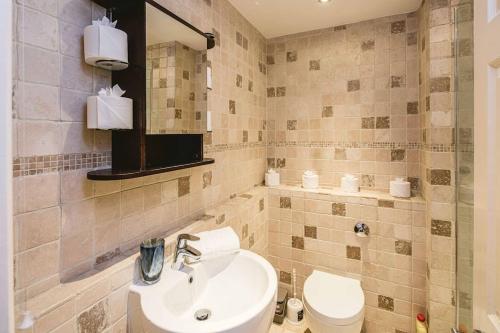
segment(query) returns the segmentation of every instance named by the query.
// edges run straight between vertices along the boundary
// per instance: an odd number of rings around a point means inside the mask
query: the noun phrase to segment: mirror
[[[163,134],[187,134],[204,133],[207,127],[207,59],[206,55],[207,47],[207,38],[203,34],[149,3],[146,3],[146,135]]]

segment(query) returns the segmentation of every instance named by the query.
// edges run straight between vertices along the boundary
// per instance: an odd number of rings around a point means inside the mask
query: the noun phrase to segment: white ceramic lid
[[[306,280],[304,286],[303,297],[305,305],[312,314],[320,320],[327,323],[340,326],[353,324],[364,317],[364,305],[365,301],[363,292],[359,281],[357,280],[315,270]]]

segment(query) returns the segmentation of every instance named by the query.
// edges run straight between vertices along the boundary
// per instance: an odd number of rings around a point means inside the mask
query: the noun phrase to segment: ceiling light
[[[318,0],[319,3],[326,3],[331,2],[331,0]]]

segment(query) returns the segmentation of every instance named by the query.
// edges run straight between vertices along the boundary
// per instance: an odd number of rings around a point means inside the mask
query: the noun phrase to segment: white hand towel
[[[238,236],[231,227],[227,227],[195,234],[201,239],[197,241],[188,241],[188,244],[201,252],[201,259],[209,259],[238,252],[240,249],[240,242]]]

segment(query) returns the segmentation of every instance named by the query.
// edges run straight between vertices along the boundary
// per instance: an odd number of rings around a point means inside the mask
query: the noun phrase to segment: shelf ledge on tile
[[[206,158],[201,161],[178,165],[139,170],[120,171],[114,170],[110,168],[91,171],[87,173],[87,178],[91,180],[101,181],[126,179],[137,178],[151,175],[173,171],[177,170],[190,168],[205,165],[212,164],[216,161],[210,158]]]

